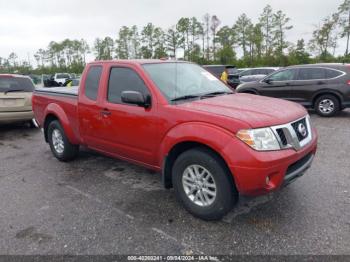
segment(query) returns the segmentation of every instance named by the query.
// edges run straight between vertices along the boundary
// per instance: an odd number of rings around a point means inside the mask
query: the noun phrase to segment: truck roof
[[[90,62],[89,64],[102,64],[100,63],[107,64],[135,64],[139,65],[146,64],[150,64],[169,63],[190,63],[186,61],[175,60],[171,60],[155,59],[137,59],[127,60],[122,59],[120,60],[106,60]]]

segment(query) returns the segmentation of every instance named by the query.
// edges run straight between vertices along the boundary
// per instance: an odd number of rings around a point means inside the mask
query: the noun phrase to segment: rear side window
[[[129,68],[112,68],[110,74],[108,89],[108,95],[107,100],[112,103],[120,104],[122,103],[121,98],[121,93],[124,91],[136,91],[141,93],[144,95],[148,95],[149,93],[147,88],[145,84],[138,74],[133,70]]]
[[[31,79],[22,77],[1,77],[0,75],[0,92],[5,92],[11,90],[17,90],[23,92],[33,92],[35,88],[33,83]]]
[[[326,78],[329,79],[335,78],[340,76],[345,73],[343,73],[343,72],[335,70],[330,69],[326,69]]]
[[[326,79],[326,70],[322,68],[300,68],[299,71],[299,75],[298,79],[301,80],[313,80],[322,79]]]
[[[99,84],[101,76],[102,70],[102,66],[91,66],[89,70],[86,78],[85,87],[85,95],[92,100],[96,101],[98,93]]]

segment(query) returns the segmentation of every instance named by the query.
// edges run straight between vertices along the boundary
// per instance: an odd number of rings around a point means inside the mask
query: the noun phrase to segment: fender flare
[[[44,115],[45,115],[44,125],[46,124],[47,118],[50,114],[54,116],[58,119],[64,130],[65,134],[67,137],[70,143],[75,144],[79,144],[79,140],[74,133],[74,132],[71,126],[68,118],[65,112],[58,104],[54,103],[50,103],[46,108],[45,111]]]
[[[202,144],[211,149],[221,156],[226,163],[229,164],[229,156],[225,155],[225,150],[224,149],[229,143],[233,139],[234,135],[231,131],[214,125],[202,122],[187,122],[178,125],[169,130],[162,140],[158,158],[159,160],[159,166],[164,167],[164,161],[175,146],[181,143],[188,142]]]

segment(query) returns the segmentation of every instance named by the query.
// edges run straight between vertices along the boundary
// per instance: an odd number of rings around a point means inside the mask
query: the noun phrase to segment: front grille
[[[294,130],[295,131],[299,141],[301,141],[307,138],[308,136],[308,130],[306,120],[305,118],[304,118],[300,120],[291,124]],[[305,131],[305,133],[303,133],[299,130],[299,126],[302,125],[304,127]]]
[[[293,148],[298,151],[299,150],[312,141],[312,135],[310,122],[308,116],[290,123],[285,124],[277,126],[272,126],[271,128],[275,135],[280,145],[281,149]]]
[[[277,133],[280,139],[283,146],[287,146],[288,142],[287,143],[287,139],[282,128],[280,128],[276,130]]]

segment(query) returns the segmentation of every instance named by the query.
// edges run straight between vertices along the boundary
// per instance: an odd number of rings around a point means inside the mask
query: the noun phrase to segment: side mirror
[[[123,103],[133,104],[147,108],[151,106],[151,98],[148,94],[146,97],[142,94],[140,92],[134,91],[123,91],[121,94],[121,99]]]
[[[268,84],[271,84],[273,81],[274,80],[267,78],[269,79],[265,79],[262,81]]]

